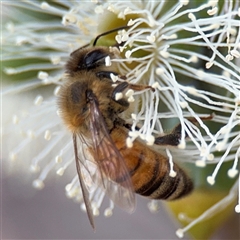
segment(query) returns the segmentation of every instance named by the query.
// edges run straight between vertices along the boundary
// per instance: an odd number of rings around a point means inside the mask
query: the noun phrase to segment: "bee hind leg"
[[[159,145],[168,145],[175,146],[179,145],[181,137],[181,128],[182,130],[181,124],[178,124],[173,130],[171,133],[160,137],[156,137],[155,140],[154,144]]]
[[[175,146],[179,145],[181,137],[182,128],[181,124],[178,124],[172,131],[171,133],[160,137],[156,137],[155,140],[154,144],[159,145],[168,145]],[[212,114],[207,117],[200,117],[200,119],[205,121],[206,120],[210,120],[213,118],[214,114]],[[194,118],[189,118],[187,119],[195,125],[199,122]],[[185,138],[189,137],[188,136],[187,132],[185,132]]]

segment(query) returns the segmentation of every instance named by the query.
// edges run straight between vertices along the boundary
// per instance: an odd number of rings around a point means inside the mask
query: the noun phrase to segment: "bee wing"
[[[99,185],[103,187],[110,199],[116,204],[128,212],[132,212],[135,208],[135,192],[134,194],[132,183],[128,169],[122,156],[117,148],[114,143],[108,131],[103,117],[98,107],[98,103],[97,99],[93,98],[90,102],[90,130],[92,135],[93,149],[93,155],[98,169],[97,174],[95,173],[92,177],[94,182]]]
[[[89,199],[89,193],[87,187],[86,189],[85,181],[82,175],[82,170],[84,166],[85,169],[85,166],[81,164],[83,162],[79,159],[78,155],[77,140],[76,135],[77,134],[73,133],[73,138],[74,150],[76,166],[77,171],[80,184],[80,185],[82,192],[83,198],[86,208],[87,213],[91,226],[95,229],[93,213],[90,200]]]

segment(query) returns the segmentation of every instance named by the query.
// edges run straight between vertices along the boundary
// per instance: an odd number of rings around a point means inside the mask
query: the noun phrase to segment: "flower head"
[[[44,187],[44,182],[50,172],[56,172],[60,177],[74,162],[71,135],[62,124],[56,104],[56,97],[59,93],[64,77],[64,64],[72,51],[92,41],[98,35],[97,30],[102,32],[123,26],[129,27],[99,39],[97,44],[110,46],[118,43],[122,58],[110,60],[119,63],[121,72],[131,84],[143,84],[152,86],[156,91],[132,92],[125,93],[134,107],[124,116],[132,125],[127,142],[129,147],[138,136],[148,145],[152,146],[156,137],[164,133],[165,129],[173,128],[179,121],[181,125],[181,137],[178,148],[160,149],[169,160],[173,172],[172,158],[198,166],[193,170],[197,172],[211,164],[214,168],[204,181],[214,186],[219,172],[228,162],[227,178],[232,179],[230,190],[228,195],[185,227],[177,232],[179,237],[193,225],[214,214],[218,208],[226,206],[236,198],[239,191],[238,169],[240,150],[240,80],[239,73],[240,41],[239,20],[240,14],[238,0],[221,3],[210,1],[203,3],[185,1],[181,0],[174,3],[165,1],[157,2],[148,1],[114,2],[103,2],[83,4],[79,2],[63,2],[49,3],[36,1],[14,2],[5,3],[4,9],[12,16],[6,23],[2,41],[4,46],[5,73],[11,77],[18,76],[18,83],[11,86],[7,81],[3,94],[15,105],[15,94],[28,91],[37,96],[27,98],[27,107],[21,106],[22,110],[16,108],[12,118],[12,124],[5,129],[5,134],[21,133],[18,140],[11,142],[10,159],[16,164],[17,159],[31,159],[30,170],[39,174],[32,186],[40,189]],[[95,186],[91,186],[91,197],[94,215],[98,215],[105,193]],[[73,179],[66,187],[67,196],[82,201],[82,197],[77,176],[72,172]],[[105,216],[111,216],[114,206],[111,200],[105,211]],[[239,202],[235,210],[239,213]],[[18,22],[19,17],[26,20]],[[194,118],[197,124],[189,120]],[[151,210],[157,205],[151,204]],[[211,121],[204,121],[208,117]]]

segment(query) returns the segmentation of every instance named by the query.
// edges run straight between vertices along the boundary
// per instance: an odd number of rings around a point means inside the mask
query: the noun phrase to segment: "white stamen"
[[[36,165],[33,164],[31,165],[30,166],[30,172],[35,173],[39,172],[40,170],[40,169],[39,165],[34,164]]]
[[[160,54],[165,58],[169,58],[169,52],[165,51],[160,51]]]
[[[189,0],[180,0],[180,3],[185,6],[189,4]]]
[[[45,10],[50,8],[50,5],[46,2],[42,2],[40,6],[42,10],[43,8]]]
[[[237,175],[239,171],[236,169],[229,169],[228,172],[228,176],[231,178],[235,178]]]
[[[132,26],[134,23],[135,22],[131,19],[130,19],[127,24],[127,26]]]
[[[112,73],[110,73],[111,80],[114,82],[118,81],[119,77],[118,79],[118,76]]]
[[[126,97],[130,97],[133,96],[134,92],[132,89],[131,89],[127,90],[127,92],[125,94]]]
[[[70,13],[67,13],[67,14],[63,16],[62,20],[62,24],[65,26],[67,26],[71,24],[75,24],[77,22],[77,18],[74,14]]]
[[[103,14],[104,10],[102,5],[99,5],[95,7],[95,13],[98,14]]]
[[[149,26],[152,27],[156,26],[156,24],[157,24],[155,20],[152,16],[148,15],[148,18],[147,16]]]
[[[32,184],[34,188],[39,189],[40,190],[44,188],[44,183],[41,179],[37,179],[35,180],[34,180]]]
[[[156,74],[160,76],[164,73],[164,69],[160,68],[156,68]]]
[[[133,113],[132,112],[131,117],[134,121],[135,120],[137,119],[137,115]]]
[[[223,148],[224,150],[224,146],[226,145],[226,142],[225,141],[220,141],[222,142],[218,142],[215,147],[217,151],[219,151],[220,152]]]
[[[51,59],[51,61],[53,65],[57,65],[60,64],[61,61],[61,57],[57,56],[52,56]]]
[[[139,132],[137,131],[129,131],[128,135],[133,139],[135,139],[139,136]]]
[[[57,170],[56,174],[60,176],[63,176],[65,169],[63,168],[61,168]]]
[[[93,214],[95,216],[99,216],[99,213],[98,204],[94,201],[91,202],[92,206]]]
[[[146,140],[147,145],[152,146],[153,145],[155,141],[155,137],[152,135],[147,135],[145,140]]]
[[[236,204],[235,211],[236,213],[240,213],[240,204],[238,204],[237,206]]]
[[[39,106],[41,105],[43,101],[43,97],[40,95],[39,95],[35,98],[34,103],[34,105]]]
[[[188,16],[192,21],[195,21],[196,19],[195,15],[193,13],[189,13]]]
[[[186,147],[186,143],[183,139],[178,145],[177,147],[180,149],[185,149]]]
[[[152,88],[156,89],[160,88],[160,86],[158,82],[154,82],[151,86]]]
[[[17,70],[14,68],[7,67],[9,68],[4,68],[5,73],[9,75],[13,75],[17,73]]]
[[[123,93],[119,92],[115,94],[115,100],[117,101],[123,98]]]
[[[176,177],[177,173],[175,171],[171,170],[170,171],[169,176],[172,177]]]
[[[58,87],[55,87],[54,91],[54,95],[57,96],[58,96],[61,88],[61,86],[56,86]]]
[[[226,60],[228,61],[232,61],[234,57],[232,55],[228,54],[226,56]]]
[[[213,176],[209,176],[207,177],[207,181],[210,185],[214,185],[215,183],[215,178]]]
[[[18,46],[22,46],[24,44],[28,43],[29,39],[27,37],[19,36],[16,38],[16,45]]]
[[[120,53],[121,52],[122,52],[128,47],[123,46],[119,46]]]
[[[116,34],[115,39],[119,45],[120,44],[122,43],[122,39],[121,35],[117,35]]]
[[[214,154],[210,153],[212,154],[208,154],[207,157],[208,162],[209,161],[213,161],[215,157]]]
[[[218,8],[216,7],[213,8],[207,11],[208,15],[213,16],[211,15],[215,15],[218,11]]]
[[[189,61],[193,63],[197,63],[199,60],[199,58],[198,57],[194,55],[195,56],[191,56],[189,59]]]
[[[58,109],[56,112],[57,117],[58,116],[61,116],[62,112],[61,109]]]
[[[186,101],[184,102],[179,102],[180,105],[182,109],[184,109],[188,107],[189,106],[187,102]]]
[[[86,212],[86,207],[84,203],[82,203],[80,207],[83,212]]]
[[[71,184],[67,184],[65,187],[66,192],[69,192],[72,188],[72,184],[70,183]]]
[[[126,100],[129,102],[134,102],[135,100],[133,96],[131,96]]]
[[[46,130],[44,135],[44,139],[48,141],[51,139],[51,134],[50,130]]]
[[[205,66],[206,66],[206,69],[210,69],[212,67],[213,63],[214,62],[207,62]]]
[[[59,155],[58,154],[55,158],[55,162],[57,163],[61,163],[62,161],[62,157]]]
[[[130,14],[132,11],[128,6],[124,11],[124,15]]]
[[[129,59],[132,53],[129,49],[127,52],[126,50],[125,56],[128,60]]]
[[[240,52],[236,50],[231,50],[230,52],[232,55],[233,56],[236,58],[240,58]]]
[[[184,234],[183,230],[182,229],[178,229],[176,232],[176,234],[179,238],[183,238]]]
[[[125,19],[125,16],[124,11],[123,13],[122,11],[118,13],[118,18],[121,19]]]
[[[153,35],[149,35],[151,36],[147,36],[146,38],[150,43],[154,43],[156,39],[157,38]]]
[[[35,132],[32,130],[28,130],[27,133],[28,138],[33,139],[35,138]]]
[[[202,160],[197,160],[195,163],[196,166],[199,167],[205,167],[206,165],[206,161]]]
[[[40,71],[38,74],[38,79],[43,80],[49,77],[49,74],[46,72]]]
[[[107,208],[106,210],[105,208],[104,215],[105,217],[109,217],[112,216],[113,212],[111,208]]]
[[[110,56],[107,56],[105,59],[105,65],[107,66],[111,66],[112,65],[111,61]]]
[[[166,151],[168,158],[170,166],[170,170],[169,175],[171,177],[176,177],[176,173],[177,174],[173,169],[173,164],[174,166],[172,155],[169,150],[170,149],[166,149]]]
[[[150,212],[155,213],[157,213],[159,210],[159,202],[155,200],[151,200],[147,205],[150,211]]]
[[[128,148],[132,148],[133,147],[133,143],[131,138],[129,136],[126,140],[126,144]]]
[[[211,7],[213,7],[213,8],[218,4],[218,0],[209,0],[207,4]]]

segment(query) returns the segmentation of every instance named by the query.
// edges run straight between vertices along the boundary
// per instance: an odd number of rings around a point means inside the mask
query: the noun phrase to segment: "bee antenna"
[[[105,32],[101,34],[96,37],[93,43],[93,46],[95,46],[99,38],[101,37],[112,33],[123,29],[127,29],[130,27],[128,26],[122,26],[117,28],[116,28]]]

